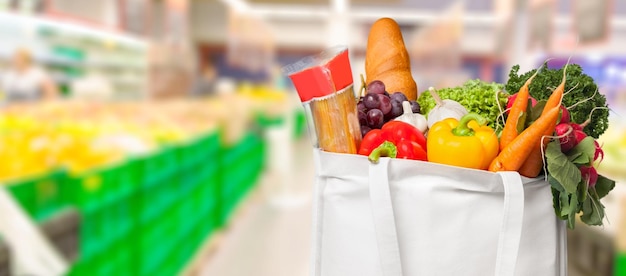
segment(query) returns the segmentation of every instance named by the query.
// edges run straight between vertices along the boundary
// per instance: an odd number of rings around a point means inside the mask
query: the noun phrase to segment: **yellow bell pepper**
[[[460,121],[453,118],[448,118],[434,124],[428,133],[427,146],[428,161],[443,164],[469,168],[487,170],[491,161],[497,156],[499,149],[499,144],[497,136],[491,127],[486,126],[487,120],[475,113],[471,113],[462,117]]]

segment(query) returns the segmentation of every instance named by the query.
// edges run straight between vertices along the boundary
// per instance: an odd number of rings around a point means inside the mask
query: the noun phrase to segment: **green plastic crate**
[[[204,176],[200,186],[198,187],[193,196],[195,201],[197,210],[201,214],[198,219],[201,221],[202,229],[207,233],[211,231],[219,225],[220,217],[220,211],[219,204],[221,201],[221,196],[219,188],[219,177],[217,167],[212,173],[208,173]]]
[[[99,266],[97,271],[100,272],[96,275],[105,276],[114,275],[118,275],[120,274],[116,274],[116,269],[117,263],[116,261],[112,261],[112,258],[115,258],[115,256],[110,256],[109,260],[105,261],[107,262],[102,262],[100,268]]]
[[[119,197],[125,197],[129,196],[143,187],[143,173],[144,159],[140,158],[131,158],[124,163],[118,170],[118,175],[116,180],[120,182],[119,189]]]
[[[29,215],[33,216],[35,213],[35,189],[33,184],[28,181],[23,182],[16,182],[8,184],[8,189],[11,193],[15,199]]]
[[[109,262],[114,264],[114,271],[112,275],[134,275],[135,271],[135,263],[134,248],[132,244],[134,237],[123,237],[116,241],[113,247],[109,249],[106,253],[110,257]]]
[[[106,233],[102,223],[105,219],[106,213],[104,209],[92,209],[94,210],[84,211],[81,218],[80,237],[80,253],[82,258],[90,259],[101,251],[106,245]]]
[[[103,263],[106,262],[104,254],[99,254],[86,258],[81,258],[79,263],[73,267],[71,274],[79,276],[88,275],[104,275]],[[76,272],[75,268],[78,268]]]
[[[178,220],[177,230],[180,236],[183,237],[192,229],[197,218],[198,214],[194,207],[195,207],[194,201],[190,192],[183,200],[182,198],[180,204],[179,202],[178,215],[179,215]]]
[[[7,183],[8,189],[14,197],[20,204],[28,214],[38,221],[41,221],[49,217],[58,211],[67,204],[66,198],[64,197],[63,184],[66,178],[65,171],[56,171],[45,175],[37,176],[22,180],[18,180]]]
[[[626,275],[626,252],[622,253],[620,253],[616,254],[616,263],[615,267],[616,267],[615,271],[615,275]]]
[[[155,275],[160,276],[165,276],[178,275],[180,271],[178,263],[178,258],[177,260],[176,255],[173,255],[168,257],[166,262],[162,263]]]
[[[252,133],[249,133],[243,137],[241,141],[233,146],[227,147],[224,148],[222,154],[220,155],[222,166],[227,167],[231,166],[242,160],[246,153],[253,149],[260,139],[257,135]]]
[[[179,207],[173,206],[167,210],[157,219],[143,226],[141,234],[139,236],[139,248],[140,263],[139,275],[154,275],[154,272],[167,256],[168,252],[175,250],[178,242]]]
[[[200,184],[202,176],[202,166],[194,165],[183,171],[182,170],[179,177],[180,181],[179,192],[183,194],[186,194]]]
[[[144,179],[144,186],[147,188],[159,183],[170,177],[178,171],[179,163],[179,149],[175,146],[164,146],[164,147],[153,153],[142,158],[143,170],[142,174]]]
[[[211,160],[213,158],[218,158],[214,156],[219,149],[219,132],[213,132],[202,135],[197,138],[180,145],[179,157],[180,163],[183,169],[191,169],[194,167],[200,166],[204,163]]]
[[[132,211],[132,204],[133,197],[130,195],[117,201],[107,207],[111,210],[112,215],[109,222],[104,222],[113,226],[114,233],[111,234],[115,240],[122,239],[130,235],[135,225],[135,219],[134,215]]]
[[[294,138],[299,138],[303,137],[307,130],[307,126],[306,117],[303,109],[298,109],[294,114],[294,130],[293,128],[294,134]]]
[[[167,209],[171,207],[175,202],[181,198],[180,181],[178,174],[173,174],[168,177],[163,179],[150,187],[142,189],[140,193],[136,198],[136,216],[140,222],[144,222],[152,220],[160,216]]]
[[[99,274],[100,266],[100,258],[96,256],[88,258],[81,256],[70,268],[67,274],[69,276],[78,276],[91,275],[95,275]]]
[[[165,234],[164,224],[161,224],[156,221],[146,225],[140,232],[138,236],[138,275],[149,275],[158,264],[158,258],[156,258],[159,252],[159,248],[162,244],[159,243],[159,238]]]
[[[232,213],[241,200],[256,183],[259,175],[261,171],[264,158],[264,153],[260,141],[251,141],[257,145],[248,146],[250,152],[244,152],[239,160],[235,160],[231,165],[223,169],[224,174],[220,185],[221,193],[221,214],[220,225],[228,221]]]
[[[132,236],[134,225],[132,218],[120,218],[120,210],[125,209],[119,206],[128,205],[128,200],[124,200],[101,208],[83,212],[81,221],[80,238],[80,247],[81,255],[88,258],[101,253],[106,252],[119,245],[119,241],[128,239]],[[125,215],[130,216],[130,213],[125,213]]]
[[[276,116],[272,117],[267,115],[268,114],[261,113],[257,113],[255,117],[256,117],[256,123],[262,127],[267,128],[267,127],[278,126],[283,125],[285,122],[285,118],[281,116]]]
[[[75,204],[82,210],[90,211],[101,208],[105,205],[114,201],[119,196],[118,191],[121,184],[118,179],[121,170],[118,164],[97,168],[84,172],[75,175],[71,175],[65,186],[65,190],[71,196],[71,201]]]

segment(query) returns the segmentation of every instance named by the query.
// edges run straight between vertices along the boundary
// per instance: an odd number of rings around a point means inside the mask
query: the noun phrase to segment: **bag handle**
[[[388,164],[391,158],[381,158],[377,164],[370,164],[369,175],[369,182],[371,206],[374,222],[377,243],[382,272],[384,276],[402,276],[402,268],[395,220],[389,185],[388,170]]]
[[[503,216],[499,238],[497,253],[495,276],[511,276],[515,275],[516,264],[518,255],[523,223],[524,209],[524,193],[523,184],[520,175],[516,172],[498,172],[497,174],[500,176],[504,190],[504,197]]]
[[[380,262],[383,275],[388,276],[403,276],[402,267],[396,226],[390,190],[388,174],[389,158],[381,158],[378,164],[370,164],[369,175],[370,198]],[[522,181],[518,173],[514,172],[499,172],[497,176],[501,178],[504,191],[504,197],[503,216],[498,245],[495,274],[497,276],[514,276],[518,254],[523,222],[524,202],[524,193]]]

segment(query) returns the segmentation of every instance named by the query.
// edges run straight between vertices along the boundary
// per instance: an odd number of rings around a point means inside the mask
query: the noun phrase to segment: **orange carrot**
[[[546,114],[542,114],[537,120],[506,146],[492,162],[489,167],[489,170],[493,172],[502,171],[518,171],[530,154],[534,148],[536,144],[539,144],[547,128],[554,128],[552,122],[558,119],[560,109],[558,106],[548,110]]]
[[[510,110],[504,127],[501,133],[500,142],[500,150],[502,150],[512,141],[519,135],[517,130],[518,128],[517,126],[519,119],[523,112],[526,112],[528,104],[529,92],[529,86],[532,81],[539,71],[538,68],[534,75],[530,77],[520,89],[517,94],[517,96]]]
[[[543,163],[542,146],[544,150],[550,140],[551,139],[543,139],[543,141],[537,143],[522,166],[519,170],[519,173],[524,176],[532,178],[537,177],[543,168]],[[563,78],[560,84],[553,92],[547,101],[541,116],[544,116],[551,109],[556,107],[560,108],[562,98],[564,94],[565,86],[567,64],[563,71]],[[557,116],[543,134],[545,136],[550,136],[554,133],[558,118]]]

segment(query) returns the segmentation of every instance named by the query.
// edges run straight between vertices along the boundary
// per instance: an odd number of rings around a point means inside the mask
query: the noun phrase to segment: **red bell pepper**
[[[383,131],[380,129],[373,129],[368,132],[366,136],[363,138],[359,149],[358,154],[368,156],[373,150],[379,146],[385,141],[390,141],[389,135],[387,131]]]
[[[397,153],[397,158],[405,159],[418,160],[427,161],[427,154],[425,150],[426,148],[421,146],[420,144],[414,141],[404,139],[396,143],[397,150],[398,154]]]
[[[375,129],[369,132],[363,139],[358,153],[362,155],[370,156],[370,160],[376,162],[381,154],[387,156],[407,159],[427,161],[426,146],[426,139],[422,133],[416,128],[410,124],[399,121],[390,121],[383,126],[381,130]],[[383,143],[386,141],[391,143]]]
[[[427,148],[427,144],[425,136],[415,127],[413,125],[400,121],[390,121],[385,124],[382,128],[382,130],[388,133],[392,140],[390,141],[397,145],[397,142],[404,140],[408,140],[417,142],[424,150]]]

